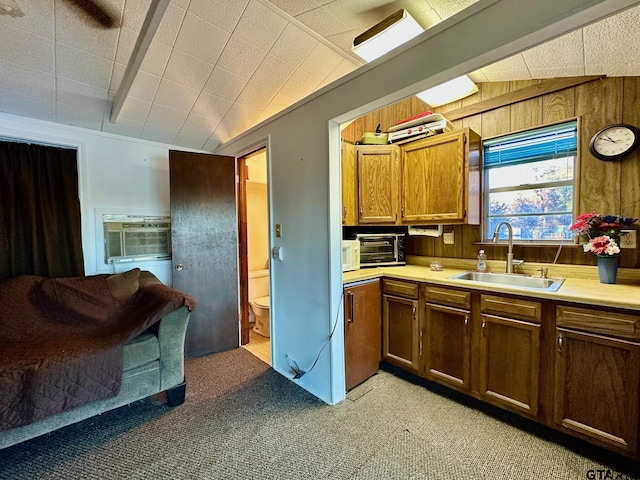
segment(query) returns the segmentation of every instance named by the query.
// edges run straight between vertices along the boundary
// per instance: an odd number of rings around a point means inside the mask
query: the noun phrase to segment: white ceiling
[[[0,111],[191,148],[213,151],[218,145],[364,64],[349,51],[353,38],[398,9],[406,8],[426,29],[477,1],[467,0],[171,0],[125,99],[116,122],[112,122],[112,107],[152,0],[101,0],[120,17],[119,27],[107,30],[92,27],[66,0],[0,0],[0,4],[19,6],[24,16],[0,16]],[[613,76],[640,76],[640,5],[624,12],[470,74],[476,82],[532,79],[602,74]]]

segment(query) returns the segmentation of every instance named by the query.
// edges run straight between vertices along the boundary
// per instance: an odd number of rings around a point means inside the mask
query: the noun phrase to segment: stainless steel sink
[[[505,285],[520,288],[535,289],[549,291],[553,292],[558,290],[564,281],[564,278],[547,278],[535,277],[519,274],[481,273],[479,272],[469,271],[447,277],[453,279],[484,283]]]

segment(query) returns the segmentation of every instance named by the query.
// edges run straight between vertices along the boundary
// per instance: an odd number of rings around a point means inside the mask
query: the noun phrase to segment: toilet
[[[265,337],[270,337],[270,296],[264,296],[254,299],[249,302],[251,310],[255,319],[255,325],[253,329],[255,332]]]

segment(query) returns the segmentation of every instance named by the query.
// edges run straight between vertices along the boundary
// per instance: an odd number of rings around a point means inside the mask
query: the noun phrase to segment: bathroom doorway
[[[269,245],[267,153],[265,148],[239,158],[239,203],[240,263],[245,265],[240,267],[240,301],[241,343],[243,347],[270,365],[270,308]]]

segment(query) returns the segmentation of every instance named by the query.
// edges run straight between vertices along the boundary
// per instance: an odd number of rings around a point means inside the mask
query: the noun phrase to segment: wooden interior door
[[[170,172],[170,206],[172,222],[173,287],[194,296],[198,302],[189,322],[184,351],[189,358],[227,350],[239,347],[237,222],[236,205],[235,158],[230,157],[170,150],[169,154]]]

